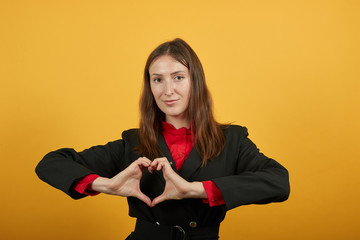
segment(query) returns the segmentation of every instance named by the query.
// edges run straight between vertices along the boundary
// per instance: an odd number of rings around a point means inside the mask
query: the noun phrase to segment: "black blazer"
[[[288,198],[290,191],[288,173],[286,169],[274,160],[260,153],[256,146],[248,137],[247,129],[241,126],[231,125],[224,129],[226,144],[220,155],[207,163],[206,167],[201,167],[201,158],[194,147],[178,173],[181,177],[190,182],[212,180],[220,190],[226,205],[211,207],[200,199],[168,200],[152,208],[136,198],[128,197],[129,215],[136,218],[162,224],[186,226],[193,220],[201,227],[218,225],[224,218],[227,210],[246,204],[261,204],[284,201]],[[104,177],[113,177],[141,156],[133,150],[138,144],[137,128],[122,132],[122,140],[113,141],[103,146],[95,146],[78,153],[74,149],[66,148],[48,153],[40,162],[36,168],[36,172],[42,180],[59,189],[75,199],[85,197],[72,189],[74,184],[80,179],[91,173],[95,173]],[[151,174],[146,170],[143,175],[140,185],[142,191],[152,199],[164,191],[165,182],[161,172]],[[174,161],[162,135],[158,139],[159,147],[163,154],[172,164],[173,169],[177,172]]]

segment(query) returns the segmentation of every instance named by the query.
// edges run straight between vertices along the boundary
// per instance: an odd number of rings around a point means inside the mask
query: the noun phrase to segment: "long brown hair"
[[[212,100],[205,81],[205,77],[202,65],[196,54],[190,46],[182,39],[177,38],[164,43],[158,46],[149,56],[145,65],[144,74],[143,90],[140,100],[140,123],[139,136],[140,142],[138,151],[145,156],[151,159],[159,156],[159,151],[157,139],[161,131],[161,122],[165,120],[165,115],[158,107],[151,91],[150,82],[149,68],[152,62],[160,56],[169,55],[188,68],[191,76],[191,91],[189,103],[186,114],[192,124],[192,130],[196,140],[195,146],[202,159],[202,166],[206,165],[207,161],[214,158],[220,154],[225,144],[225,136],[222,129],[222,125],[215,121],[212,110]]]

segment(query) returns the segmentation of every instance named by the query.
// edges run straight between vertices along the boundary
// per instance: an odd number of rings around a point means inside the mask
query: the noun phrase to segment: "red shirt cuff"
[[[222,195],[220,190],[217,187],[213,181],[204,181],[202,182],[206,193],[208,197],[207,199],[203,199],[204,204],[205,203],[208,203],[210,207],[222,205],[226,204],[225,203],[225,202]]]
[[[99,192],[94,191],[90,188],[90,184],[97,178],[100,176],[96,174],[90,174],[78,181],[74,189],[81,194],[89,195],[90,196],[94,196],[99,194]]]

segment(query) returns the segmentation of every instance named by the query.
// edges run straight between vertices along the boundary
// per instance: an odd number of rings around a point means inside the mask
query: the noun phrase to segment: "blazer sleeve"
[[[63,148],[46,154],[36,167],[35,171],[39,178],[54,187],[64,192],[74,199],[79,199],[88,195],[78,193],[73,188],[77,181],[90,174],[97,174],[104,177],[111,177],[115,175],[123,169],[121,158],[124,154],[124,140],[118,140],[116,141],[107,143],[106,145],[99,146],[95,146],[80,152],[78,152],[71,148]]]
[[[234,175],[216,178],[212,180],[220,190],[224,198],[227,210],[234,208],[241,205],[254,204],[263,204],[273,202],[278,202],[285,201],[288,197],[290,192],[289,177],[288,172],[284,167],[274,160],[263,155],[253,142],[248,137],[247,128],[238,126],[235,132],[239,132],[231,136],[229,140],[235,142],[239,142],[236,151],[232,151],[232,153],[236,153],[237,157],[234,164],[235,171]]]

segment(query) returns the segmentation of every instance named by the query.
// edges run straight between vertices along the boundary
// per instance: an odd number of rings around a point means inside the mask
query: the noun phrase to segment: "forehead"
[[[188,71],[187,67],[185,66],[181,63],[171,56],[167,55],[162,55],[155,59],[151,64],[149,68],[149,71],[150,75],[153,74],[170,74],[177,71],[184,71],[186,74]]]

